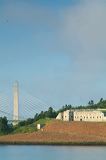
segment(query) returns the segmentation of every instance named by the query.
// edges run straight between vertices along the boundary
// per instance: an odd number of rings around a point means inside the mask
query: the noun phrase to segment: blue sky
[[[65,103],[74,105],[85,104],[91,99],[94,99],[96,101],[102,97],[105,99],[106,97],[106,28],[106,24],[105,20],[106,14],[106,4],[104,0],[91,0],[87,1],[79,0],[64,0],[36,0],[1,0],[0,3],[0,87],[2,92],[12,89],[12,85],[15,80],[18,80],[21,88],[26,88],[26,90],[29,90],[32,95],[36,96],[45,101],[49,104],[57,107],[64,105]]]

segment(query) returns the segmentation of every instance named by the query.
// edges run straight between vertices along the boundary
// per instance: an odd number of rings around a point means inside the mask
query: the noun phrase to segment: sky
[[[4,92],[12,90],[12,86],[15,80],[18,80],[21,89],[29,92],[33,95],[46,102],[52,106],[59,107],[66,104],[79,105],[87,104],[90,99],[92,99],[96,102],[102,97],[106,99],[106,0],[8,0],[0,0],[0,92]]]

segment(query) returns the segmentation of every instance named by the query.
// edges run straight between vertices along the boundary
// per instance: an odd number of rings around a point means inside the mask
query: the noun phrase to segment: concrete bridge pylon
[[[13,125],[14,125],[18,124],[19,120],[19,85],[18,81],[16,81],[13,86]]]

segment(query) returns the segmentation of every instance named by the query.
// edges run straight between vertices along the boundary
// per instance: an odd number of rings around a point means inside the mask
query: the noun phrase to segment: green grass
[[[40,124],[47,124],[48,123],[53,119],[47,118],[43,119],[40,119],[33,124],[37,124],[36,125],[39,123]]]
[[[44,118],[46,119],[40,119],[37,121],[29,125],[22,126],[18,127],[19,126],[14,127],[14,129],[13,134],[20,133],[31,133],[37,131],[37,124],[44,124],[44,125],[50,122],[52,119],[48,118]]]

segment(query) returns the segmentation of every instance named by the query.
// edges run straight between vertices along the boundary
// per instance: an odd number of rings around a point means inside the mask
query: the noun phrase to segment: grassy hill
[[[37,121],[29,125],[21,126],[15,126],[13,132],[11,132],[15,134],[16,133],[31,133],[37,131],[37,124],[40,124],[38,123],[46,125],[48,123],[53,119],[47,118],[44,119],[40,119]]]
[[[44,123],[46,124],[43,129],[43,130],[36,131],[30,130],[32,126],[28,126],[30,132],[28,133],[18,133],[18,131],[17,130],[17,134],[13,134],[4,136],[0,136],[0,143],[17,144],[87,144],[85,145],[92,144],[102,144],[106,144],[106,123],[86,122],[66,122],[54,120],[47,119],[43,120],[43,119],[39,121],[42,123],[46,122]],[[36,125],[36,124],[37,123],[33,124]]]

